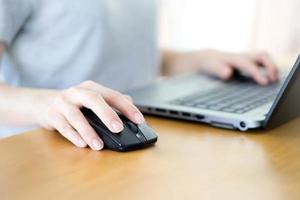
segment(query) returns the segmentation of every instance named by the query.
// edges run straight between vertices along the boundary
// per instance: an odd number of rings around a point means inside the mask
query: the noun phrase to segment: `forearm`
[[[164,75],[170,75],[174,74],[176,70],[174,64],[175,63],[174,61],[178,55],[178,53],[174,51],[168,50],[164,49],[166,50],[162,50],[162,61],[161,74]]]
[[[9,86],[3,83],[0,83],[0,124],[3,125],[18,125],[16,126],[27,125],[40,124],[39,118],[41,111],[46,109],[48,102],[47,103],[48,96],[53,94],[56,91],[48,90],[35,89],[12,87],[14,86]]]
[[[47,105],[47,96],[54,92],[50,90],[43,90],[24,88],[20,88],[7,85],[0,81],[0,125],[26,125],[39,124],[39,112],[44,109]],[[0,61],[1,61],[5,48],[5,44],[0,41]]]
[[[191,52],[183,52],[168,50],[163,50],[162,53],[162,74],[165,75],[173,75],[194,72],[198,70],[198,66],[197,65],[191,57],[193,53]]]

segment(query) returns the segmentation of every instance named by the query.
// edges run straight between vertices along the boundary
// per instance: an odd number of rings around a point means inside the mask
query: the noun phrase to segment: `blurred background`
[[[298,11],[300,7],[300,0],[202,0],[161,0],[160,31],[161,41],[161,45],[166,48],[170,48],[184,51],[202,48],[214,48],[229,51],[240,51],[267,50],[274,58],[284,57],[288,59],[293,58],[300,52],[300,22],[299,24],[300,14]]]
[[[183,51],[196,50],[206,48],[212,48],[227,51],[239,52],[259,50],[268,51],[271,55],[279,64],[284,62],[284,65],[291,65],[300,51],[300,24],[298,21],[300,18],[300,0],[203,0],[157,0],[160,2],[159,29],[161,47]],[[0,70],[0,81],[1,79],[1,68]]]

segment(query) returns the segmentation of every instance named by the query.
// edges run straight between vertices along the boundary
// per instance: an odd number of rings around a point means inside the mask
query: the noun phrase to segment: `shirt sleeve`
[[[0,0],[0,40],[8,45],[10,45],[19,32],[23,27],[27,19],[30,17],[31,13],[31,4],[29,0]]]

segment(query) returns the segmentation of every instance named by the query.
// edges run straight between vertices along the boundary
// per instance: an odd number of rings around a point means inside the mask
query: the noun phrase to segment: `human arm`
[[[213,50],[206,50],[191,52],[178,52],[166,50],[163,53],[163,73],[169,75],[179,74],[183,73],[190,72],[200,71],[207,74],[214,75],[224,80],[227,80],[231,78],[235,69],[244,72],[248,74],[257,82],[262,85],[277,81],[278,77],[277,67],[273,62],[269,55],[265,53],[243,53],[245,54],[230,53]],[[267,72],[267,76],[261,75],[259,68],[264,67]]]
[[[84,117],[80,110],[82,106],[92,109],[109,129],[116,134],[124,128],[122,122],[117,115],[115,109],[121,112],[134,122],[138,124],[144,121],[143,115],[140,112],[133,104],[130,97],[91,81],[87,81],[78,85],[62,90],[37,89],[31,88],[16,87],[8,85],[2,82],[0,84],[0,125],[31,125],[35,124],[51,130],[57,130],[62,135],[78,147],[90,146],[94,150],[99,150],[103,148],[103,142],[92,128]],[[0,52],[4,52],[4,45],[0,44]]]

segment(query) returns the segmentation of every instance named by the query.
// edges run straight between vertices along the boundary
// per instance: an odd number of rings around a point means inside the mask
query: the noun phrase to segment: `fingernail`
[[[111,126],[114,132],[121,132],[123,129],[123,125],[119,122],[117,120],[113,120],[115,121],[112,121]]]
[[[100,141],[95,139],[95,141],[94,139],[92,143],[93,149],[98,151],[102,149],[103,148],[103,144],[101,143],[100,142]]]
[[[87,143],[86,145],[86,141],[85,143],[82,139],[79,139],[77,142],[77,146],[82,148],[85,147],[86,147]]]
[[[144,117],[139,113],[135,113],[134,117],[137,124],[138,123],[139,124],[144,122]]]

